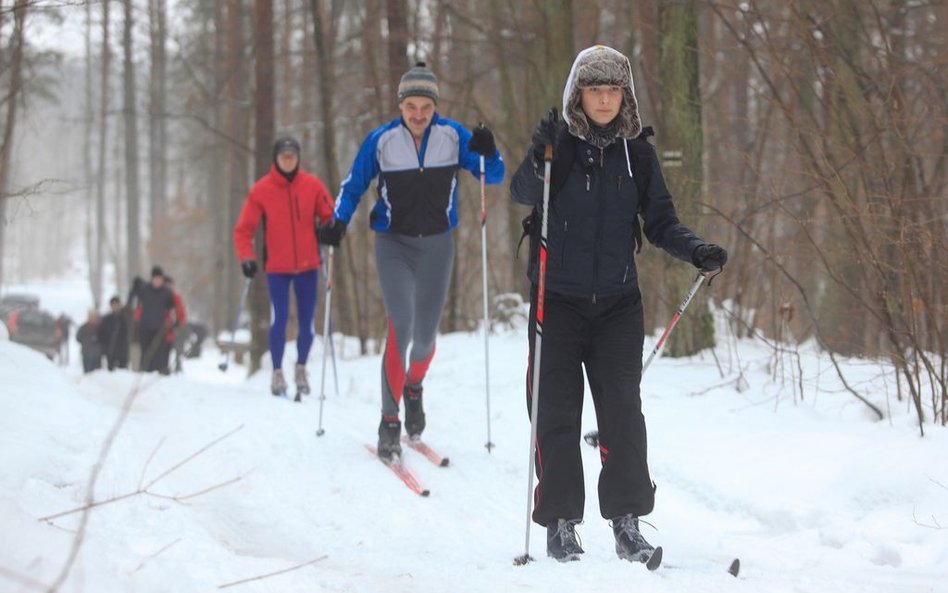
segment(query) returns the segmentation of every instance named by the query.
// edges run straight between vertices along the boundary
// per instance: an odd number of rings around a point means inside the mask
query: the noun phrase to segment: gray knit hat
[[[581,138],[586,138],[589,132],[589,122],[581,106],[581,89],[593,86],[617,86],[623,90],[623,102],[617,117],[618,121],[617,136],[623,138],[635,138],[642,130],[637,101],[635,95],[630,63],[627,57],[615,49],[600,44],[581,51],[577,56],[571,69],[563,95],[563,116],[568,124],[570,133]]]
[[[399,103],[409,96],[418,96],[427,97],[438,103],[439,93],[437,79],[433,72],[427,68],[425,62],[417,62],[415,66],[409,70],[401,77],[398,89],[398,101]]]

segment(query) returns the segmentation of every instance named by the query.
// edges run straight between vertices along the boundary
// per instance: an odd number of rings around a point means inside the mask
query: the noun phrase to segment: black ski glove
[[[707,243],[697,246],[692,255],[692,263],[703,272],[713,272],[723,268],[728,259],[727,252],[724,248],[714,244]]]
[[[254,277],[256,273],[257,269],[257,263],[253,260],[246,260],[241,263],[241,267],[243,275],[247,278],[250,279]]]
[[[482,122],[477,127],[473,129],[472,136],[469,142],[469,149],[485,157],[493,156],[496,150],[496,144],[493,134],[490,129],[486,127]]]
[[[345,235],[346,231],[346,223],[337,219],[335,219],[323,227],[316,228],[318,242],[322,244],[334,247],[338,247]]]
[[[554,106],[545,117],[541,119],[532,137],[532,149],[535,162],[539,164],[543,162],[545,149],[546,146],[551,146],[555,148],[558,138],[558,114]]]

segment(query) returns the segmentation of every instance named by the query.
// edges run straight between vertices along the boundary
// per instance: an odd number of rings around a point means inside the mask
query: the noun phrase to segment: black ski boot
[[[660,554],[656,554],[658,558],[652,559],[656,549],[648,543],[639,531],[639,519],[631,514],[613,518],[611,521],[616,542],[615,548],[618,558],[633,562],[648,563],[650,571],[657,567],[657,563],[653,568],[653,560],[660,562]]]
[[[403,397],[405,404],[405,429],[408,436],[414,440],[418,439],[425,427],[425,414],[423,410],[423,405],[422,394],[423,390],[421,386],[414,387],[406,385],[403,393]]]
[[[378,456],[384,461],[389,462],[400,462],[402,452],[400,443],[401,423],[398,419],[391,420],[383,417],[380,423],[378,432],[379,436],[377,451]]]
[[[559,519],[547,526],[547,555],[561,562],[575,561],[579,559],[579,555],[584,553],[575,530],[577,524],[581,523],[581,519]]]

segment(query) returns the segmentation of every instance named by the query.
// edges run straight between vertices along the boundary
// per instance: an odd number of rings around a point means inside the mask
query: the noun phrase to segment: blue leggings
[[[312,270],[297,274],[267,274],[267,282],[272,306],[273,320],[269,333],[269,345],[274,370],[282,368],[282,362],[286,339],[286,330],[289,308],[289,289],[292,282],[296,299],[298,323],[297,352],[298,351],[297,363],[305,365],[314,338],[313,321],[317,298],[318,278],[318,270]]]

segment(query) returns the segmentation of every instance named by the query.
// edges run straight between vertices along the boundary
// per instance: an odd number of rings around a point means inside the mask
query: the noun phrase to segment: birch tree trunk
[[[124,0],[124,9],[125,15],[123,38],[124,64],[123,73],[123,85],[124,89],[123,110],[125,133],[125,168],[127,215],[126,276],[117,275],[119,285],[125,285],[123,281],[135,275],[141,266],[140,201],[138,156],[139,157],[138,145],[135,71],[133,57],[133,30],[134,24],[132,0]]]

